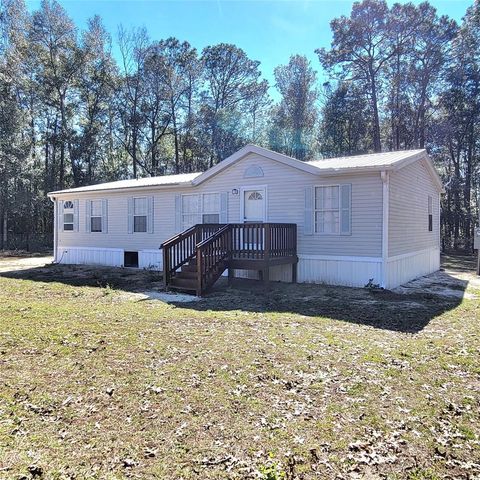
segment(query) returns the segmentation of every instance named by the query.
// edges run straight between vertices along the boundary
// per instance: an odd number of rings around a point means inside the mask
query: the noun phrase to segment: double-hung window
[[[433,200],[431,196],[428,196],[428,231],[431,232],[433,231]]]
[[[74,231],[75,219],[75,212],[74,205],[73,201],[68,200],[68,201],[63,202],[63,231]]]
[[[217,193],[211,193],[209,194],[203,194],[203,198],[202,223],[207,224],[216,224],[220,223],[220,195]]]
[[[327,234],[340,234],[340,211],[339,190],[339,186],[323,186],[315,188],[315,229],[316,233]]]
[[[85,227],[87,233],[107,233],[108,230],[107,225],[108,221],[107,212],[107,199],[99,199],[97,200],[86,200],[85,205],[86,222]]]
[[[205,194],[182,195],[181,200],[181,207],[182,229],[184,230],[196,224],[204,223],[220,223],[221,207],[220,193],[207,193]]]
[[[332,235],[346,235],[350,234],[351,228],[351,184],[340,185],[322,186],[315,187],[314,200],[314,224],[315,232],[319,234]]]
[[[134,207],[133,218],[133,229],[135,233],[147,233],[147,217],[148,213],[147,206],[147,198],[145,197],[133,198]]]
[[[128,198],[128,234],[141,233],[147,233],[151,234],[154,233],[154,196],[145,196],[143,197],[132,197]]]
[[[90,231],[94,233],[99,233],[103,231],[102,226],[103,221],[102,220],[103,215],[102,210],[102,200],[92,200],[90,206],[91,204],[90,223]]]

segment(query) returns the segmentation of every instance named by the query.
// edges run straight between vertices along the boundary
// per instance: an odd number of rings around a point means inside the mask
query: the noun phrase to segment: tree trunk
[[[380,125],[378,108],[377,89],[375,75],[371,66],[370,67],[370,80],[371,96],[373,115],[373,136],[374,152],[381,152],[381,144]]]
[[[175,106],[173,102],[171,102],[171,116],[173,128],[174,141],[175,151],[175,172],[176,174],[180,173],[179,150],[178,134],[177,129],[177,124],[175,110]]]

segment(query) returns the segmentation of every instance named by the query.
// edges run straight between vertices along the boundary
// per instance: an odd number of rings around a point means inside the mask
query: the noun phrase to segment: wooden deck
[[[194,292],[201,297],[228,268],[230,281],[236,269],[255,270],[260,271],[264,282],[269,282],[269,268],[279,265],[292,265],[292,283],[297,281],[297,229],[295,224],[277,223],[241,223],[237,224],[199,224],[173,237],[162,244],[164,260],[164,277],[165,287]]]

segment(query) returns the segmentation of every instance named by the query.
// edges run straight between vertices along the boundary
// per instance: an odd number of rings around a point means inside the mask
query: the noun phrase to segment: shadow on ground
[[[374,290],[306,284],[296,285],[275,282],[267,292],[259,282],[244,280],[236,280],[232,288],[222,279],[205,299],[195,304],[178,304],[178,308],[191,308],[197,310],[222,312],[237,310],[253,312],[274,312],[312,317],[320,316],[369,326],[377,328],[408,333],[418,333],[434,318],[449,310],[453,309],[461,303],[468,281],[455,281],[455,289],[459,294],[450,296],[434,294],[427,291],[423,292],[401,293],[385,290]],[[448,275],[444,275],[443,281],[448,282]]]
[[[466,271],[470,269],[470,257],[465,257],[468,261],[450,256],[446,259],[449,263],[448,271],[437,273],[406,285],[395,291],[389,291],[376,289],[336,287],[327,285],[272,283],[268,291],[259,281],[238,279],[229,288],[225,278],[220,279],[210,293],[199,302],[172,302],[179,308],[213,312],[233,311],[256,312],[274,312],[287,315],[295,314],[310,317],[325,317],[388,330],[409,333],[418,333],[434,318],[456,307],[461,303],[468,285],[468,280],[459,278],[452,269]],[[74,286],[108,287],[121,291],[132,292],[163,291],[162,275],[158,272],[133,269],[59,265],[46,265],[32,268],[4,270],[0,272],[0,276],[43,282],[58,282]]]
[[[0,277],[15,278],[43,282],[56,282],[78,287],[95,287],[104,288],[108,287],[114,289],[129,292],[142,292],[146,290],[163,290],[163,278],[161,272],[143,270],[127,268],[118,268],[95,266],[50,264],[35,266],[28,268],[24,268],[22,264],[17,265],[12,263],[10,267],[2,267],[2,263],[0,263]]]

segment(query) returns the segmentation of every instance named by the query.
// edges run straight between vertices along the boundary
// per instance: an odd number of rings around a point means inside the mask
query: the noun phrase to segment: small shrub
[[[370,290],[374,290],[381,289],[380,284],[376,283],[374,283],[374,279],[372,277],[364,287],[365,288]]]
[[[281,470],[279,466],[276,464],[271,464],[273,465],[264,466],[260,467],[259,472],[260,470],[261,478],[263,480],[283,480],[287,477],[286,476],[285,472]]]

